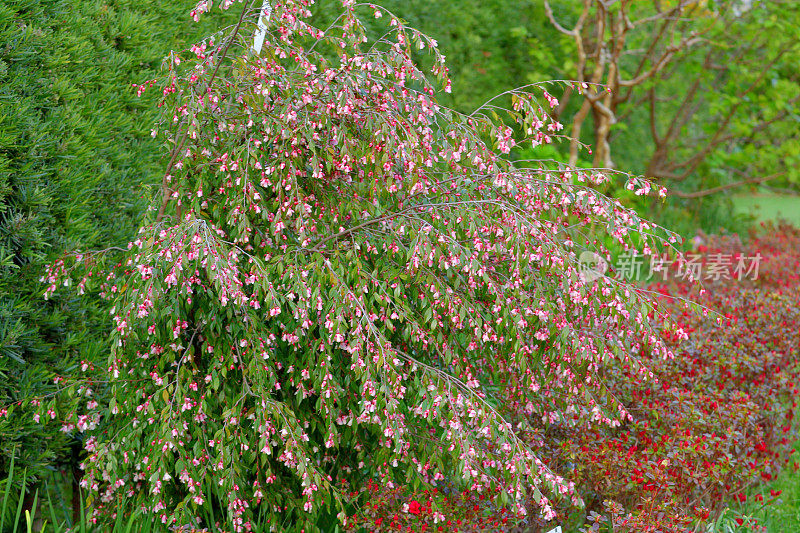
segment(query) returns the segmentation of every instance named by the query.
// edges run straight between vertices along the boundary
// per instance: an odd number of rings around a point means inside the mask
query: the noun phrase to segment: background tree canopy
[[[800,124],[800,45],[795,37],[800,18],[800,6],[795,2],[764,0],[749,2],[614,2],[604,9],[605,2],[552,0],[546,3],[525,1],[464,3],[388,2],[386,7],[438,39],[446,53],[456,91],[444,101],[467,113],[506,89],[544,80],[567,79],[599,84],[612,90],[608,93],[591,87],[579,95],[573,87],[556,89],[561,105],[556,114],[566,126],[566,133],[592,148],[591,152],[567,141],[533,152],[519,152],[520,157],[552,154],[585,166],[613,167],[658,178],[673,191],[667,206],[639,205],[641,209],[688,236],[696,230],[743,229],[743,221],[735,222],[730,195],[763,182],[775,187],[797,189],[800,148],[796,133]]]

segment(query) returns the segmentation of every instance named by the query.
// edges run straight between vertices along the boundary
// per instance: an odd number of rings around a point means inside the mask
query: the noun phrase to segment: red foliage
[[[465,492],[453,492],[448,488],[421,491],[410,497],[411,491],[403,487],[388,488],[370,480],[365,486],[370,499],[360,511],[351,518],[349,526],[352,531],[385,531],[408,532],[462,531],[487,532],[504,530],[508,524],[515,522],[515,517],[505,508],[499,509],[493,506],[485,494],[475,495]]]

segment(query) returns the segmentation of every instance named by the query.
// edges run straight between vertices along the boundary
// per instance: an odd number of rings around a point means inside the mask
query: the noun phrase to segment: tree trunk
[[[591,105],[588,99],[585,98],[580,109],[573,119],[573,125],[571,133],[569,163],[569,165],[573,167],[577,164],[580,147],[580,142],[579,140],[582,126],[591,107]]]

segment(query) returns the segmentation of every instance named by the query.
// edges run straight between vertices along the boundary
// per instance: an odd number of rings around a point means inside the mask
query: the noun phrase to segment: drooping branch
[[[169,186],[170,175],[189,137],[191,116],[187,121],[182,131],[180,129],[177,137],[181,139],[172,150],[168,164],[163,177],[161,185],[162,199],[156,219],[156,223],[160,223],[163,218],[170,198],[174,192]],[[228,54],[231,46],[238,35],[244,21],[252,0],[244,0],[241,12],[238,21],[226,43],[220,55],[216,60],[216,65],[205,87],[203,93],[207,93],[211,88],[220,68]]]

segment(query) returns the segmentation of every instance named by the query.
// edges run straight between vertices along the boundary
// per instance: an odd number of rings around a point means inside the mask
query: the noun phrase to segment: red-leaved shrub
[[[533,418],[517,400],[513,382],[498,389],[522,436],[544,457],[549,467],[572,482],[585,504],[584,510],[565,497],[560,503],[558,521],[545,522],[529,516],[520,530],[543,531],[559,523],[582,523],[585,531],[600,531],[611,523],[615,532],[680,531],[715,518],[728,506],[745,501],[748,487],[774,479],[792,455],[791,443],[798,437],[794,425],[798,377],[798,274],[800,270],[800,230],[784,225],[763,227],[755,231],[746,246],[736,237],[710,237],[697,251],[704,266],[719,256],[731,258],[729,271],[717,280],[703,280],[700,286],[675,276],[646,288],[661,294],[662,304],[681,325],[689,338],[680,341],[675,334],[663,333],[676,355],[670,360],[642,350],[637,354],[653,374],[650,380],[642,380],[638,368],[615,359],[589,373],[607,395],[596,399],[600,406],[619,401],[633,416],[620,427],[588,423],[587,413],[565,413],[561,420],[547,424]],[[374,500],[356,524],[374,531],[431,531],[427,505],[425,515],[410,512],[420,494],[370,485]],[[503,525],[504,511],[476,502],[466,493],[446,500],[439,495],[429,495],[425,502],[437,501],[446,519],[445,531],[511,530]],[[752,257],[761,254],[757,279],[753,272],[739,280],[733,270],[739,257]],[[686,305],[686,298],[700,305]]]

